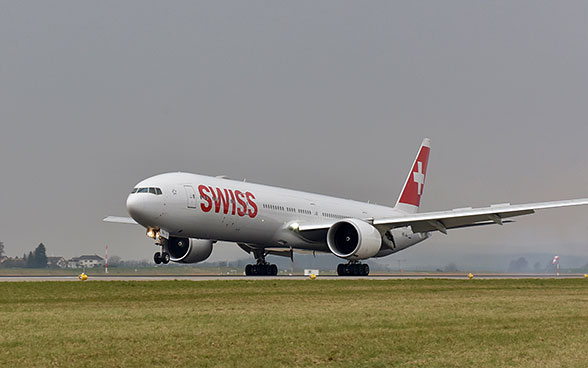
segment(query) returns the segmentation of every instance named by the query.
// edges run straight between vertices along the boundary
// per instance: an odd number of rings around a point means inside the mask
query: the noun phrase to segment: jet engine
[[[357,260],[366,259],[375,256],[379,251],[381,247],[382,241],[381,235],[375,227],[363,221],[356,219],[346,219],[333,224],[329,229],[327,235],[327,245],[332,253],[341,258],[352,260]]]
[[[167,243],[167,251],[169,252],[171,261],[181,263],[197,263],[206,260],[211,254],[213,246],[213,242],[209,240],[204,240],[189,238],[184,238],[170,237]]]

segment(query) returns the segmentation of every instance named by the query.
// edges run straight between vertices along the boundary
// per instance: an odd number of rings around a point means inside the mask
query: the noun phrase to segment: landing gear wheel
[[[154,262],[157,264],[161,264],[162,262],[161,256],[160,252],[156,252],[154,255]]]
[[[278,273],[278,269],[277,265],[273,264],[257,264],[253,265],[248,263],[245,268],[245,275],[250,276],[276,276]]]
[[[353,269],[353,264],[347,264],[349,265],[345,265],[344,270],[344,275],[347,276],[354,276]]]
[[[368,276],[369,274],[369,265],[367,264],[363,264],[362,267],[362,276]]]
[[[355,263],[350,263],[348,264],[339,264],[337,267],[337,274],[340,276],[369,276],[369,265],[365,264]]]
[[[168,264],[170,261],[170,254],[166,252],[164,252],[161,257],[161,260],[163,264]]]
[[[275,264],[271,264],[267,262],[265,258],[267,254],[264,249],[253,249],[253,254],[256,260],[256,264],[252,264],[246,265],[245,270],[245,275],[250,276],[276,276],[278,273],[278,268]]]

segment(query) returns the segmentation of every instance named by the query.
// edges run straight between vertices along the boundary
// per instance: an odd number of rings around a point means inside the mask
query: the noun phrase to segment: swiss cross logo
[[[421,196],[422,194],[422,188],[424,184],[424,181],[425,177],[422,170],[422,162],[418,161],[420,162],[417,162],[418,166],[418,170],[413,173],[414,178],[414,182],[418,184],[418,195]]]
[[[404,188],[400,198],[399,203],[412,205],[418,207],[420,204],[420,199],[424,191],[424,187],[430,151],[429,147],[424,144],[421,148],[408,177]]]

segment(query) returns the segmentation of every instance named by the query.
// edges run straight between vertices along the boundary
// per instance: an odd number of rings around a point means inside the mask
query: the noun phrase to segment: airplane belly
[[[172,213],[168,213],[165,217],[160,219],[158,226],[166,230],[172,235],[193,238],[237,242],[247,242],[264,244],[271,240],[275,232],[279,227],[276,222],[270,219],[232,216],[231,214],[218,213],[203,213],[197,209],[182,208]]]

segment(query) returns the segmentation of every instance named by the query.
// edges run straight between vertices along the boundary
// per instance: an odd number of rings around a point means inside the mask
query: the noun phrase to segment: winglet
[[[418,212],[421,197],[424,191],[424,187],[428,165],[431,143],[430,138],[425,138],[421,145],[416,158],[407,177],[401,193],[399,197],[395,208],[407,213],[414,213]]]

